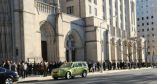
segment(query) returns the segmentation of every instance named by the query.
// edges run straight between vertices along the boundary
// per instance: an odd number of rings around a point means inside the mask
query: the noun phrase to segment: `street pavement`
[[[140,69],[136,69],[134,70],[135,69],[127,70],[120,70],[106,71],[102,72],[104,73],[97,72],[93,73],[89,73],[87,78],[76,77],[75,79],[65,80],[66,79],[53,80],[51,76],[45,77],[31,77],[24,79],[19,79],[21,80],[17,83],[20,84],[157,84],[157,68],[144,68]]]

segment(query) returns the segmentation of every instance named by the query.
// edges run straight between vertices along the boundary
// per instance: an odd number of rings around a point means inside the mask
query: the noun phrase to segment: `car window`
[[[82,67],[82,63],[78,63],[78,67]]]
[[[61,64],[61,68],[71,67],[72,63],[66,63],[62,65]]]
[[[86,63],[82,63],[83,67],[87,67],[87,64]]]
[[[75,63],[74,62],[73,67],[78,67],[78,65],[79,64]]]
[[[0,69],[0,73],[3,72],[5,72],[5,69],[1,68]]]

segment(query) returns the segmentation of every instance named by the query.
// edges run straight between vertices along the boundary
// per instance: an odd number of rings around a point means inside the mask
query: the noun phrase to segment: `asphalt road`
[[[157,84],[157,68],[153,69],[149,69],[135,70],[134,70],[122,72],[118,72],[109,74],[105,74],[100,76],[93,76],[85,78],[77,77],[74,79],[66,80],[64,79],[54,80],[38,81],[34,82],[20,83],[17,84]]]

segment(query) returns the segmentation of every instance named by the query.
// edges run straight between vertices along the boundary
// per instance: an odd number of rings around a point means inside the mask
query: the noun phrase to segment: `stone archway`
[[[82,40],[79,34],[76,30],[72,30],[69,32],[68,33],[65,39],[65,43],[66,55],[66,60],[69,61],[78,61],[82,59],[82,53],[81,55],[82,51],[81,50],[83,46]]]
[[[40,27],[41,35],[41,49],[43,61],[53,61],[57,60],[56,57],[56,51],[55,46],[56,48],[55,39],[55,32],[52,26],[49,22],[45,21],[45,23],[44,21]]]

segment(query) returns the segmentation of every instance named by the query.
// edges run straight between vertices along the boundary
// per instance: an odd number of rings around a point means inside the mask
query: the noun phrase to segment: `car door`
[[[3,83],[6,77],[5,74],[6,70],[4,68],[0,68],[0,75],[1,83],[3,80]]]
[[[78,67],[77,72],[78,70],[78,75],[82,74],[82,73],[84,69],[82,65],[82,63],[78,63]]]
[[[72,75],[77,75],[78,73],[78,64],[77,63],[73,63],[72,70]]]

